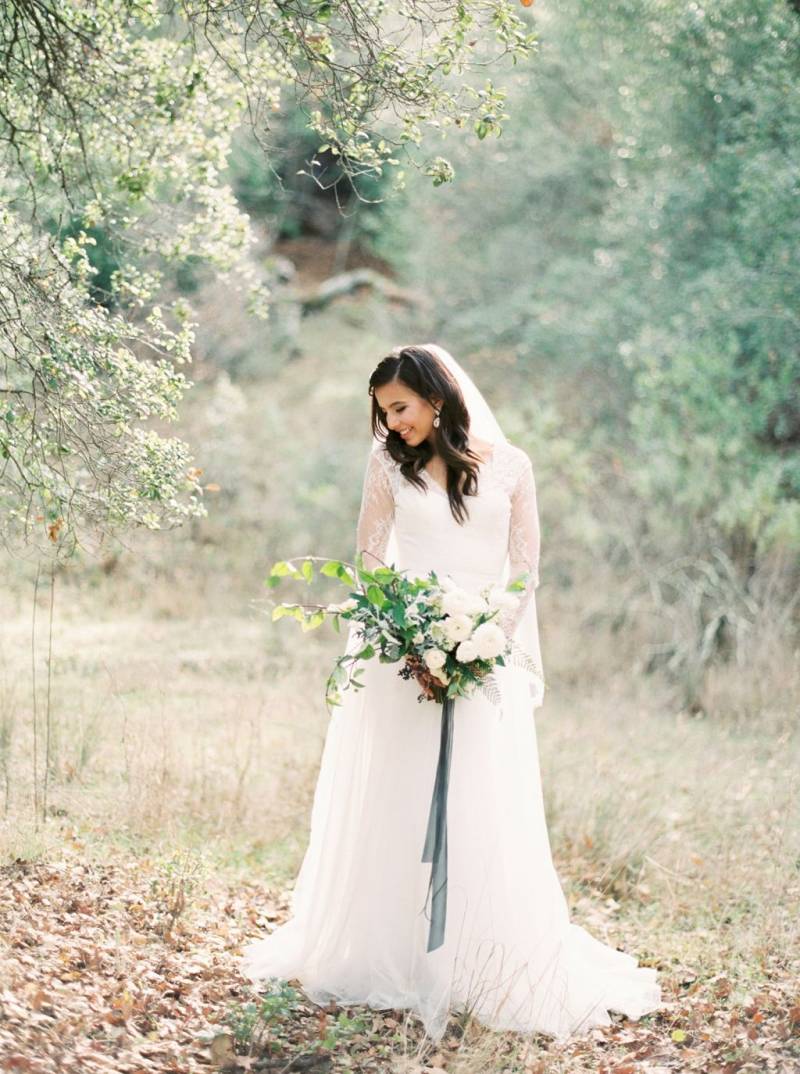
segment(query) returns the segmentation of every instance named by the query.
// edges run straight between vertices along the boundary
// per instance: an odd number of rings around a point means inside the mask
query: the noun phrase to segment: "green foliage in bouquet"
[[[368,571],[360,553],[355,564],[313,556],[273,564],[265,584],[272,588],[288,577],[309,584],[314,580],[316,563],[318,575],[334,578],[349,586],[351,591],[343,602],[330,604],[280,603],[273,608],[272,621],[287,617],[297,618],[304,630],[313,630],[329,618],[338,632],[341,619],[357,625],[356,636],[362,645],[338,658],[325,686],[328,709],[341,703],[341,689],[365,685],[358,677],[361,662],[375,657],[382,663],[403,662],[398,674],[405,678],[415,677],[423,688],[417,700],[443,701],[446,697],[469,696],[479,687],[495,702],[500,696],[492,673],[496,665],[504,666],[507,658],[542,675],[529,656],[507,636],[498,621],[501,611],[513,608],[519,599],[513,594],[525,588],[527,574],[521,574],[506,585],[488,585],[478,594],[469,593],[432,571],[423,578],[409,578],[406,573],[384,565]]]

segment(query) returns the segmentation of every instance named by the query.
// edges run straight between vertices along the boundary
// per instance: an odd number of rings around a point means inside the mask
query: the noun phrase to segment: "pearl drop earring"
[[[435,428],[438,428],[440,424],[439,411],[436,411],[436,415],[432,423]]]

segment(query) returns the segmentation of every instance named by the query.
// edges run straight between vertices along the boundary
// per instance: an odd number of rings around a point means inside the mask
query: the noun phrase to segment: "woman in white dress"
[[[408,1009],[418,1015],[431,1039],[441,1040],[450,1012],[467,1011],[488,1027],[546,1034],[560,1040],[610,1022],[610,1009],[636,1019],[662,1005],[656,970],[601,942],[572,922],[552,860],[541,789],[534,713],[544,695],[536,611],[540,534],[533,469],[526,452],[508,442],[479,390],[448,352],[434,344],[398,348],[380,362],[370,378],[373,435],[357,528],[357,547],[369,568],[385,562],[420,578],[432,570],[473,592],[527,572],[527,584],[516,607],[502,612],[501,626],[533,659],[497,668],[494,701],[483,691],[456,701],[447,803],[447,911],[443,942],[428,951],[430,863],[421,861],[440,743],[441,704],[420,700],[420,682],[398,676],[398,665],[369,660],[363,667],[363,689],[346,691],[328,726],[313,805],[308,847],[295,884],[289,921],[244,950],[242,969],[253,982],[297,979],[313,1003],[365,1004],[378,1009]],[[346,650],[359,646],[354,626]]]

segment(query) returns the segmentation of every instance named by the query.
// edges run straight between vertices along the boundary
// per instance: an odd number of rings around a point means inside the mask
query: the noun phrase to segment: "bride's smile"
[[[376,389],[374,394],[383,420],[388,430],[396,433],[408,444],[417,446],[424,440],[432,440],[434,431],[434,420],[442,401],[437,398],[434,405],[412,391],[399,381],[394,381]]]

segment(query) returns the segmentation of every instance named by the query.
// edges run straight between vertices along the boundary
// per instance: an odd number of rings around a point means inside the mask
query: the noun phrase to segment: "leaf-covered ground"
[[[695,1071],[711,1074],[764,1071],[794,1074],[800,1069],[800,985],[791,971],[791,953],[777,951],[761,972],[762,985],[743,1001],[730,980],[718,974],[706,979],[700,966],[659,965],[667,1006],[636,1023],[615,1015],[613,1025],[560,1046],[545,1038],[487,1032],[471,1018],[453,1015],[445,1040],[432,1049],[417,1020],[407,1012],[375,1011],[365,1008],[320,1008],[305,1000],[298,981],[259,996],[237,970],[242,943],[286,918],[287,898],[261,886],[219,874],[198,875],[189,856],[167,859],[114,855],[103,863],[88,861],[77,848],[52,861],[16,861],[0,869],[0,1056],[7,1071],[137,1074],[218,1070],[291,1071],[390,1071],[399,1074],[491,1072],[638,1074]]]

